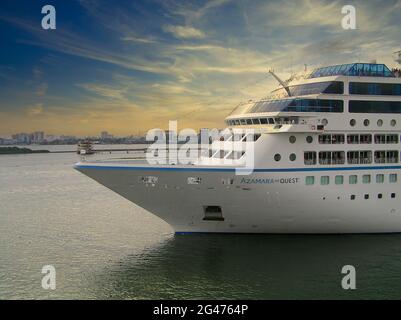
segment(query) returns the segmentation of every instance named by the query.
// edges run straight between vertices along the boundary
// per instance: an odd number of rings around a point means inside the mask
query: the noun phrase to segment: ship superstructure
[[[368,233],[401,232],[401,165],[400,161],[401,87],[401,77],[385,65],[374,63],[351,63],[320,68],[294,76],[284,82],[266,98],[239,105],[225,120],[228,127],[223,138],[213,142],[209,150],[193,163],[187,165],[173,164],[159,165],[135,162],[129,163],[109,162],[77,163],[76,169],[166,221],[178,232],[290,233]],[[247,153],[252,153],[252,172],[241,172],[241,168],[247,167]]]

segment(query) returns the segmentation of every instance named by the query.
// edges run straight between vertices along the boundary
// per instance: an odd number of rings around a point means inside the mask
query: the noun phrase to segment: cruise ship
[[[272,71],[280,86],[263,99],[240,104],[225,120],[227,128],[219,139],[214,139],[196,160],[188,164],[172,163],[160,164],[147,161],[108,161],[78,162],[74,168],[170,224],[176,233],[275,233],[298,234],[395,233],[401,232],[401,166],[400,162],[401,86],[401,71],[376,63],[353,63],[323,67],[293,75],[284,82]]]

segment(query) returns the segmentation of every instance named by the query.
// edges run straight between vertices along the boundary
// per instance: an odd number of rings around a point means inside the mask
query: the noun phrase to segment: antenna
[[[287,84],[283,81],[275,74],[273,69],[270,69],[269,72],[279,83],[286,91],[289,97],[291,97],[291,95],[288,84]]]
[[[401,50],[394,52],[394,54],[399,55],[397,56],[399,57],[394,60],[400,64],[401,64]]]

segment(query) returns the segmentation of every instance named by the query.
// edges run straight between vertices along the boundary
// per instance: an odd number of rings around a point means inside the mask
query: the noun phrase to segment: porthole
[[[279,162],[281,159],[281,155],[279,154],[275,154],[274,156],[274,160],[277,162]]]
[[[383,123],[383,120],[381,119],[380,118],[377,122],[377,126],[382,127]]]
[[[292,144],[294,144],[296,141],[296,137],[294,136],[290,136],[289,138],[289,142]]]
[[[290,161],[295,161],[296,159],[296,154],[292,153],[292,155],[291,153],[289,157]]]
[[[326,126],[328,124],[328,120],[326,119],[324,119],[321,121],[322,125]]]
[[[365,119],[363,123],[365,124],[363,125],[367,127],[368,125],[369,127],[370,121],[368,119]]]
[[[313,137],[311,136],[307,136],[306,139],[307,143],[309,143],[309,144],[313,142]]]
[[[396,121],[395,119],[392,119],[390,123],[391,126],[394,127],[395,127],[397,122]]]
[[[382,194],[378,194],[378,199],[382,199],[383,197],[383,195]]]
[[[355,119],[351,119],[350,122],[350,124],[352,127],[356,125],[356,120]]]

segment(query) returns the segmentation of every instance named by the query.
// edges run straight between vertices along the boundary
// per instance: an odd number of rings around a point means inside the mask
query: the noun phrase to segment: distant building
[[[34,132],[33,135],[33,143],[37,143],[38,144],[43,142],[44,140],[44,136],[45,136],[44,132],[40,131],[41,132]]]
[[[113,139],[113,135],[110,134],[106,131],[102,131],[100,137],[101,140],[106,140]]]
[[[14,135],[12,135],[12,139],[16,141],[19,144],[30,144],[32,140],[32,135],[31,135],[27,133],[18,133]]]

